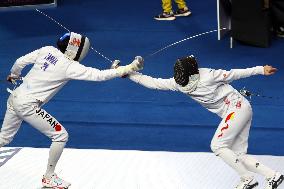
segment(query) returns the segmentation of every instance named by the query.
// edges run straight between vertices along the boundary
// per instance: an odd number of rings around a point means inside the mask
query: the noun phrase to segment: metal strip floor
[[[153,152],[145,151],[133,151],[82,149],[65,149],[57,167],[57,174],[73,184],[69,189],[227,189],[234,188],[239,179],[236,173],[229,167],[211,153],[171,152],[163,152],[157,151]],[[0,189],[37,189],[41,188],[41,177],[45,170],[48,156],[48,149],[36,148],[23,148],[15,153],[18,148],[0,148],[0,162],[9,157],[8,161],[0,167]],[[283,173],[284,171],[284,156],[256,156],[260,161]],[[258,188],[263,188],[264,182],[264,178],[260,176],[255,176],[260,184]],[[278,189],[284,189],[284,183],[282,186]]]

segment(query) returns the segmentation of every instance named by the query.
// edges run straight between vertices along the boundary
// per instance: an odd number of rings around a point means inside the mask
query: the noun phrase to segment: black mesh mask
[[[192,56],[187,56],[189,57],[180,58],[177,60],[174,66],[174,78],[176,83],[184,87],[185,86],[189,83],[189,77],[192,75],[197,74],[199,73],[198,66],[196,59]]]

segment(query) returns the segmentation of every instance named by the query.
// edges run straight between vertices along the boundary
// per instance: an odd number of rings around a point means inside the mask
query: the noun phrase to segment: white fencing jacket
[[[204,68],[199,68],[200,78],[197,87],[193,92],[189,93],[183,87],[179,85],[175,82],[174,78],[165,79],[159,78],[155,78],[142,74],[138,72],[132,73],[129,77],[131,80],[144,86],[148,88],[160,90],[166,90],[179,91],[186,94],[206,108],[210,111],[217,114],[221,117],[225,117],[225,99],[234,100],[241,96],[241,94],[229,84],[231,81],[251,76],[253,75],[264,74],[264,66],[256,66],[256,67],[244,69],[233,69],[229,71],[219,69],[219,70]]]
[[[46,46],[32,52],[28,54],[17,59],[11,70],[11,75],[16,77],[21,75],[21,72],[24,67],[29,64],[34,64],[30,71],[28,73],[23,79],[23,83],[17,88],[13,92],[13,94],[19,96],[23,96],[35,99],[45,103],[49,101],[68,81],[72,79],[77,80],[100,81],[108,80],[120,76],[119,72],[115,69],[101,70],[85,66],[76,61],[70,60],[62,53],[56,48],[52,46]]]

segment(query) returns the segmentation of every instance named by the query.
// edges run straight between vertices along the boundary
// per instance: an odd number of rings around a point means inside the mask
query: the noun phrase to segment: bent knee
[[[60,132],[60,133],[52,137],[52,141],[55,142],[67,142],[69,138],[69,136],[68,132],[64,129],[64,131]]]
[[[220,154],[224,154],[227,150],[231,150],[229,148],[225,147],[222,147],[214,149],[214,151],[212,150],[214,152],[215,156],[219,156]]]
[[[229,146],[227,144],[223,143],[219,143],[213,140],[212,139],[210,147],[212,152],[217,156],[219,155],[222,150],[222,149],[229,148]]]
[[[212,152],[216,155],[217,150],[218,152],[219,147],[212,143],[211,143],[210,147]]]

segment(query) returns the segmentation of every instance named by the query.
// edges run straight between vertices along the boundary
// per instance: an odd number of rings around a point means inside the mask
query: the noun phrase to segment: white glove
[[[119,67],[120,65],[120,60],[115,60],[112,62],[111,69],[115,69]]]
[[[136,71],[142,70],[144,65],[144,61],[142,57],[140,56],[136,56],[134,60],[133,60],[131,64],[125,66],[121,66],[117,68],[117,71],[121,74],[119,75],[124,76]]]
[[[17,80],[21,78],[20,77],[15,75],[16,74],[11,74],[9,75],[8,75],[6,80],[11,83],[15,85],[17,84]]]
[[[144,59],[140,56],[136,56],[135,59],[131,64],[134,64],[134,67],[135,65],[137,70],[134,71],[137,71],[142,70],[144,66]]]

